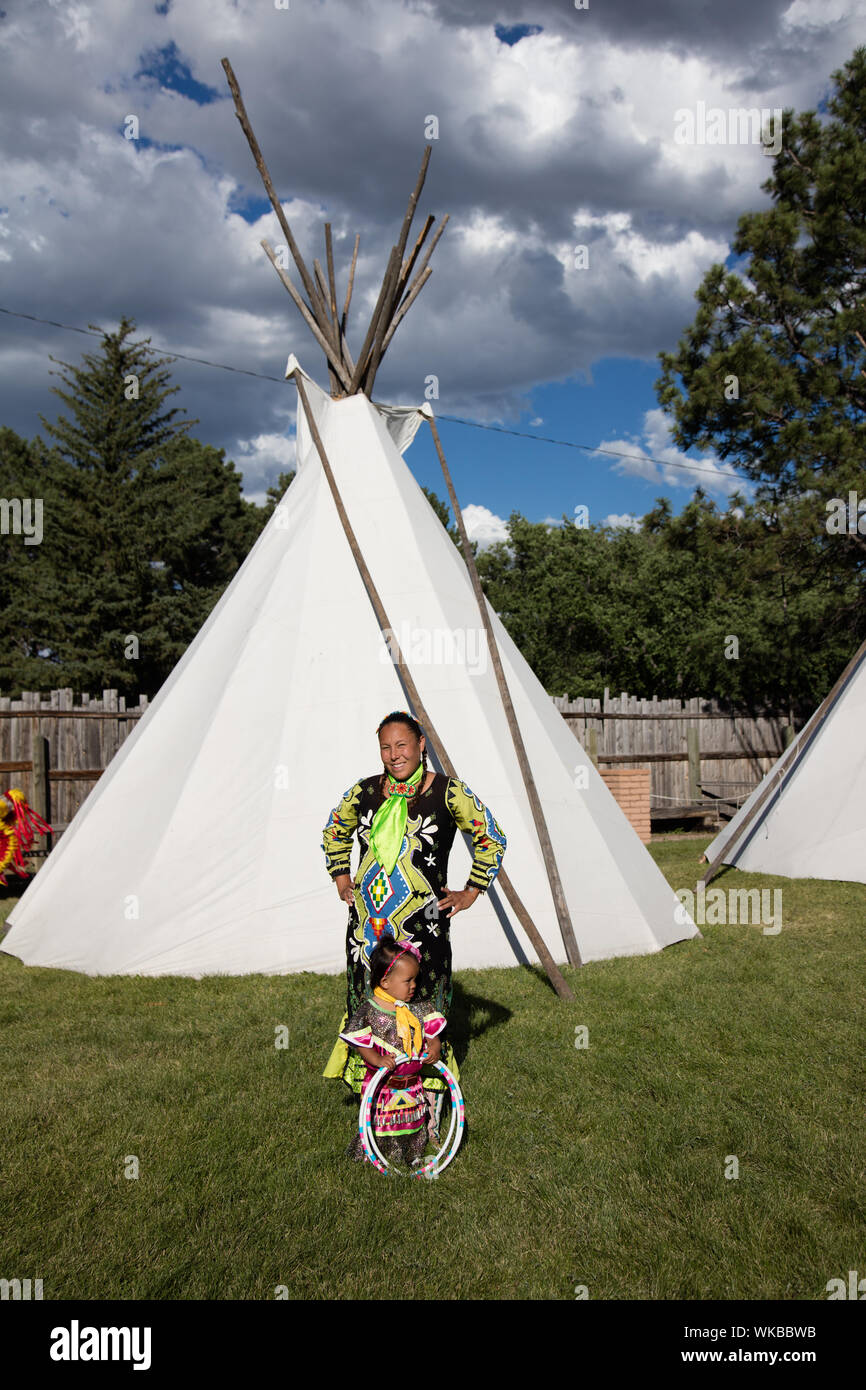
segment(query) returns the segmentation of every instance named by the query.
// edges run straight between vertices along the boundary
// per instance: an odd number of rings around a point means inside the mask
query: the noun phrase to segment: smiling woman
[[[322,837],[326,864],[341,899],[349,905],[347,940],[347,1002],[339,1032],[369,993],[370,955],[382,938],[387,935],[418,948],[420,959],[416,992],[447,1017],[452,995],[450,917],[472,905],[497,877],[507,841],[494,816],[461,780],[427,770],[426,741],[418,721],[404,711],[392,711],[377,730],[384,772],[355,782],[332,811]],[[451,891],[446,886],[448,857],[457,829],[472,835],[473,863],[465,888]],[[361,1059],[339,1039],[324,1072],[325,1077],[341,1078],[359,1095],[366,1071]],[[361,858],[353,880],[349,869],[354,834],[360,843]],[[443,1054],[446,1065],[458,1077],[456,1061],[449,1042]],[[437,1077],[424,1080],[427,1090],[441,1090],[445,1084]]]

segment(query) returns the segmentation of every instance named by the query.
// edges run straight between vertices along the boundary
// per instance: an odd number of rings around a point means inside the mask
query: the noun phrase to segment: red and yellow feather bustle
[[[36,834],[45,835],[52,832],[52,828],[26,801],[20,788],[12,788],[0,797],[0,884],[6,886],[6,873],[12,870],[20,876],[28,876],[29,870],[24,861],[24,856],[32,850]]]

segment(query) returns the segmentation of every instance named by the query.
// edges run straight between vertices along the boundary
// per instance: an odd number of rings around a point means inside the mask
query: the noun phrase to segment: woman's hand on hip
[[[446,907],[452,909],[445,914],[450,918],[458,912],[470,908],[479,895],[480,890],[473,888],[459,890],[446,890],[444,896],[438,900],[437,905],[440,908]]]
[[[339,897],[345,902],[352,906],[354,899],[354,881],[350,874],[340,874],[335,877],[335,881]]]

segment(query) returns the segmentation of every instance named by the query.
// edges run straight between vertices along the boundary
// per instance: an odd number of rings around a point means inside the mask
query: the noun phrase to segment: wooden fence
[[[141,696],[138,704],[127,706],[125,697],[112,689],[104,690],[98,699],[84,692],[76,705],[73,700],[74,691],[67,689],[53,690],[47,698],[38,692],[23,692],[20,699],[0,698],[0,792],[19,785],[30,804],[60,832],[67,826],[94,784],[148,706],[147,696]]]
[[[705,815],[711,810],[728,816],[756,784],[791,739],[794,731],[785,718],[774,714],[734,715],[721,710],[715,702],[698,698],[687,701],[610,697],[606,690],[604,700],[554,698],[554,702],[578,740],[602,770],[628,766],[649,768],[653,822]],[[84,693],[76,705],[73,690],[66,688],[45,695],[25,691],[20,699],[0,698],[0,791],[19,784],[29,802],[60,832],[67,826],[93,785],[148,706],[146,695],[132,706],[115,690],[104,690],[99,698]]]
[[[771,712],[740,714],[724,711],[717,702],[697,697],[683,701],[676,699],[643,699],[625,694],[612,699],[606,689],[602,700],[554,697],[555,704],[586,751],[601,769],[625,765],[650,768],[650,796],[653,821],[706,817],[707,811],[729,816],[757,784],[794,736],[797,728],[784,717]]]

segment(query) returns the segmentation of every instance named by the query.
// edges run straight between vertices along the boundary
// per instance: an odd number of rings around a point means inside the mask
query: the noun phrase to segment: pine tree
[[[266,514],[268,519],[279,503],[296,476],[295,470],[279,472],[275,482],[266,489]]]
[[[664,371],[655,385],[661,405],[674,417],[673,435],[681,446],[713,447],[758,485],[757,500],[775,515],[787,569],[827,577],[866,573],[866,523],[840,537],[827,535],[828,503],[854,491],[866,502],[866,65],[866,47],[861,47],[834,77],[835,87],[824,122],[813,111],[784,113],[782,143],[764,190],[772,195],[772,207],[741,216],[733,250],[747,261],[742,274],[714,264],[697,292],[698,312],[675,352],[659,354]]]
[[[170,375],[163,368],[172,358],[154,358],[148,346],[150,339],[137,343],[128,341],[135,328],[135,321],[123,317],[116,333],[103,333],[100,355],[84,353],[81,367],[49,357],[65,370],[50,373],[60,377],[70,389],[51,388],[71,411],[72,419],[61,418],[54,424],[39,416],[48,433],[58,441],[58,451],[82,473],[98,473],[112,482],[129,481],[138,470],[157,459],[161,447],[199,421],[175,419],[183,413],[179,408],[162,411],[163,402],[181,388],[168,385]]]
[[[183,412],[163,405],[178,389],[145,344],[129,342],[135,324],[124,317],[117,332],[104,334],[101,353],[85,355],[80,368],[63,362],[66,390],[56,389],[69,412],[54,424],[42,420],[57,443],[49,452],[39,439],[28,445],[4,431],[12,485],[23,494],[45,496],[44,537],[36,556],[21,555],[22,569],[3,570],[5,650],[0,665],[3,689],[70,687],[76,692],[114,687],[130,696],[142,692],[152,698],[203,622],[252,545],[266,519],[263,509],[242,499],[242,478],[223,453],[188,436],[195,421],[179,418]]]

